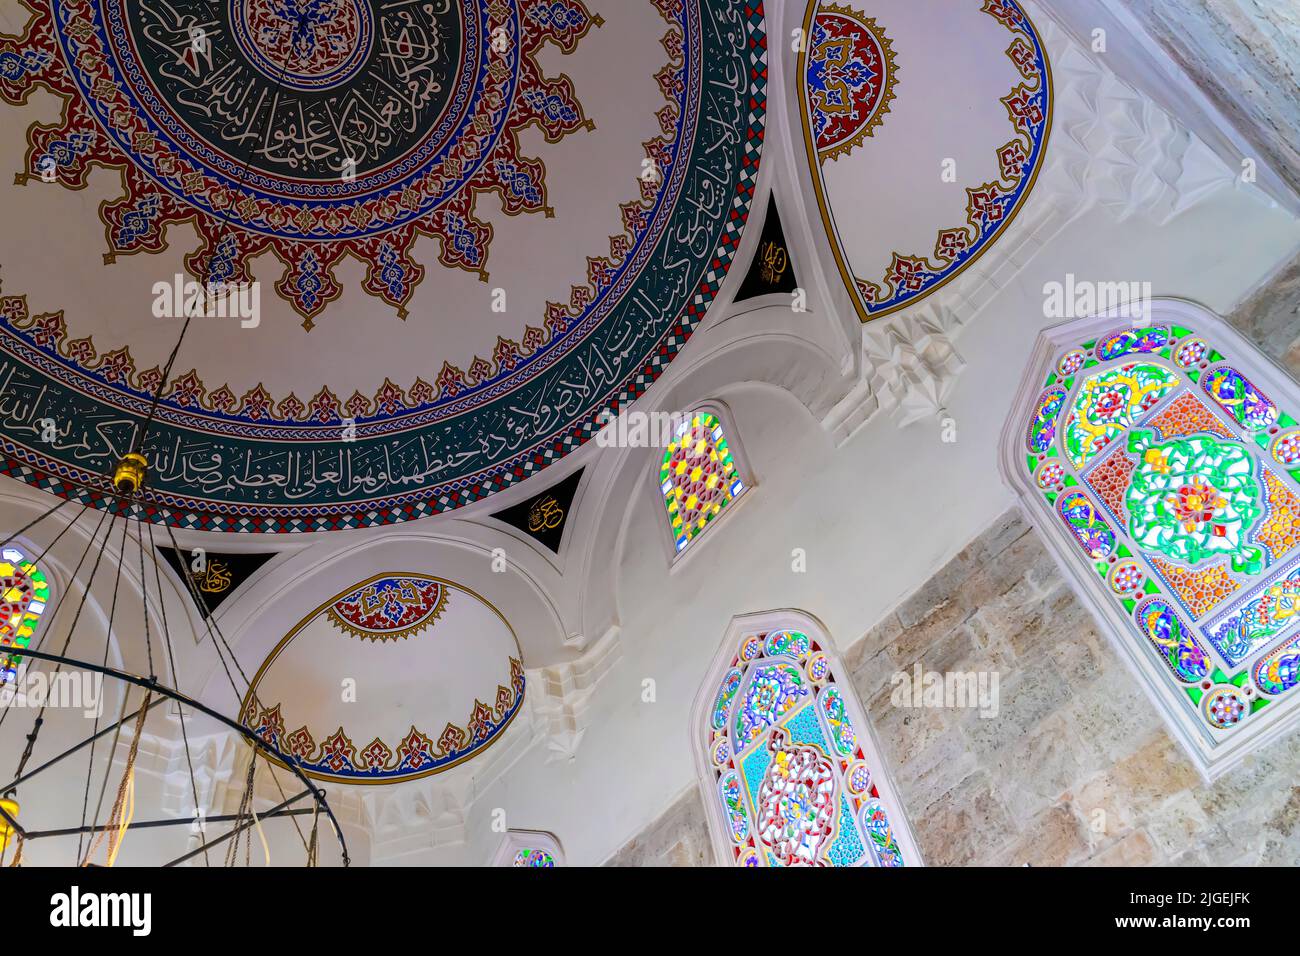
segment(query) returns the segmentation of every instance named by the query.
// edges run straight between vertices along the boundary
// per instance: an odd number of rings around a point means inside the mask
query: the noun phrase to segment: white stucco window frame
[[[717,791],[714,769],[708,753],[710,715],[720,682],[729,668],[742,637],[784,630],[799,631],[816,641],[830,663],[831,671],[842,694],[864,756],[880,793],[880,800],[887,812],[906,866],[915,867],[924,865],[910,822],[898,798],[899,791],[853,685],[829,632],[821,621],[806,612],[794,609],[778,609],[740,615],[730,622],[692,706],[689,725],[689,743],[716,861],[723,866],[733,866],[733,844]]]
[[[1004,482],[1014,491],[1020,510],[1046,547],[1082,604],[1087,608],[1204,780],[1209,783],[1238,766],[1247,756],[1266,747],[1300,726],[1300,688],[1292,688],[1230,731],[1216,731],[1179,696],[1185,694],[1150,647],[1143,646],[1123,606],[1082,556],[1067,529],[1025,470],[1027,450],[1023,438],[1046,378],[1062,351],[1133,323],[1132,319],[1111,312],[1058,325],[1039,333],[1001,436],[998,460]],[[1196,331],[1283,410],[1300,409],[1300,386],[1283,370],[1213,312],[1194,302],[1172,298],[1151,299],[1149,319],[1138,326],[1173,324]],[[1234,668],[1250,667],[1298,632],[1289,627]],[[1078,377],[1066,400],[1067,408],[1083,377]],[[1246,445],[1267,458],[1269,454],[1247,439]],[[1202,635],[1196,638],[1217,659]],[[1291,563],[1296,555],[1292,551],[1280,564]],[[1225,425],[1233,424],[1226,416],[1218,415]]]

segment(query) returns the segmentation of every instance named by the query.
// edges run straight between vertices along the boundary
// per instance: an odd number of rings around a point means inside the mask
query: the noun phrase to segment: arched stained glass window
[[[552,868],[563,865],[563,853],[559,842],[554,835],[543,831],[521,830],[508,830],[493,859],[493,865],[501,867]]]
[[[920,862],[851,688],[839,682],[840,663],[811,622],[784,616],[775,619],[742,621],[732,631],[697,704],[695,734],[706,807],[719,857],[743,866],[901,866]]]
[[[662,458],[659,479],[676,552],[680,553],[690,544],[748,488],[729,444],[722,418],[714,410],[700,409],[681,421]]]
[[[1293,723],[1300,680],[1300,425],[1296,389],[1235,333],[1194,305],[1173,302],[1159,304],[1148,325],[1118,327],[1117,320],[1090,319],[1046,333],[1022,395],[1026,396],[1004,439],[1004,464],[1060,560],[1139,669],[1190,753],[1204,771],[1216,773]]]
[[[29,647],[49,600],[49,585],[44,573],[17,548],[7,547],[0,551],[0,656],[0,684],[14,681],[22,656],[14,651]]]
[[[555,866],[555,858],[547,851],[535,848],[525,848],[517,851],[513,861],[513,867],[537,867],[546,868]]]

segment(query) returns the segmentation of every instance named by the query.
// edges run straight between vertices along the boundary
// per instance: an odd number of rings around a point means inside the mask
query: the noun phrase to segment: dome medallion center
[[[271,81],[302,91],[324,90],[344,84],[358,74],[374,47],[374,19],[369,3],[364,0],[229,0],[229,13],[232,35],[238,48],[251,65]]]

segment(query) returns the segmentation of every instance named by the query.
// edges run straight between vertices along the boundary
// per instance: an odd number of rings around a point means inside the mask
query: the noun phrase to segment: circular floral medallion
[[[853,794],[859,795],[868,793],[872,786],[872,775],[866,763],[858,762],[850,767],[847,780],[849,789]]]
[[[1036,482],[1041,490],[1051,490],[1060,487],[1065,476],[1065,471],[1062,465],[1056,462],[1046,462],[1038,471],[1036,475]]]
[[[346,82],[356,74],[371,53],[374,31],[374,20],[370,4],[364,0],[229,0],[230,29],[237,45],[250,64],[271,81],[296,89],[309,91],[330,88]],[[201,55],[205,34],[193,31],[191,39],[197,55]],[[437,15],[431,6],[427,15],[433,19]],[[172,8],[178,10],[181,5],[173,1]]]
[[[1076,349],[1068,352],[1063,356],[1058,365],[1058,373],[1067,377],[1077,373],[1086,365],[1087,353],[1082,350]]]
[[[1274,441],[1271,452],[1274,459],[1280,464],[1287,468],[1294,468],[1300,464],[1300,431],[1291,431],[1282,434]]]
[[[1174,361],[1181,367],[1187,369],[1194,368],[1203,361],[1208,353],[1208,345],[1202,338],[1190,338],[1179,343],[1173,354]]]
[[[820,683],[826,680],[829,675],[830,668],[828,658],[823,654],[819,653],[812,656],[807,662],[806,667],[809,678],[815,683]]]
[[[1124,561],[1117,564],[1110,575],[1110,584],[1113,591],[1122,596],[1132,595],[1141,589],[1145,579],[1140,567],[1136,561]]]
[[[1247,543],[1248,533],[1261,513],[1260,490],[1254,475],[1254,461],[1241,445],[1200,435],[1157,444],[1151,431],[1136,431],[1130,437],[1130,450],[1139,456],[1139,464],[1134,471],[1125,501],[1130,517],[1130,534],[1141,548],[1160,552],[1190,566],[1215,555],[1231,556],[1235,570],[1257,572],[1262,561],[1260,549]]]
[[[1227,729],[1237,724],[1249,714],[1249,703],[1244,693],[1234,686],[1224,685],[1215,687],[1206,694],[1202,705],[1205,716],[1212,726],[1219,729]]]
[[[846,7],[828,5],[821,8],[813,21],[806,71],[807,88],[817,150],[823,160],[835,158],[850,151],[869,137],[882,122],[894,97],[897,71],[891,42],[876,21]]]
[[[572,79],[546,76],[539,61],[575,51],[600,21],[580,0],[219,0],[48,0],[12,45],[20,69],[0,78],[0,97],[20,106],[40,87],[65,100],[62,123],[30,126],[24,179],[83,189],[96,168],[120,169],[123,194],[101,206],[109,258],[166,250],[173,225],[199,237],[184,265],[196,278],[251,286],[253,258],[270,254],[285,267],[273,287],[309,324],[344,291],[335,269],[350,258],[364,266],[363,289],[402,314],[428,270],[412,253],[422,236],[442,264],[485,278],[493,226],[478,214],[487,193],[506,215],[550,213],[543,162],[521,154],[521,143],[553,143],[590,126]],[[499,337],[491,358],[462,369],[432,356],[428,377],[362,394],[271,395],[261,384],[244,392],[174,369],[141,450],[150,463],[149,480],[133,507],[146,519],[210,531],[307,532],[383,525],[457,509],[528,478],[580,446],[656,380],[701,323],[734,258],[752,201],[764,131],[767,44],[761,2],[738,8],[729,0],[647,3],[643,14],[663,21],[646,41],[665,65],[650,75],[626,78],[654,97],[648,116],[656,133],[628,158],[628,200],[614,214],[624,231],[602,238],[579,281],[556,294],[519,342]],[[0,301],[0,350],[20,357],[12,387],[41,397],[37,417],[85,424],[83,433],[52,444],[5,432],[7,473],[39,487],[101,507],[115,506],[107,477],[148,416],[161,373],[137,365],[125,348],[102,356],[57,313],[33,315],[18,296]],[[389,344],[368,329],[365,348],[378,354]],[[638,176],[647,156],[658,176]]]

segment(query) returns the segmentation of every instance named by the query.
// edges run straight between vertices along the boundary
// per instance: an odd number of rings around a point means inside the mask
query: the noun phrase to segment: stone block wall
[[[851,649],[845,661],[894,777],[928,865],[1036,865],[1253,864],[1300,865],[1300,732],[1273,745],[1208,787],[1165,730],[1154,708],[1076,597],[1042,544],[1017,511],[1008,512]],[[911,709],[891,705],[892,674],[911,671],[918,661],[926,671],[997,671],[1000,675],[1000,713],[989,720],[974,709]]]
[[[1285,266],[1264,286],[1233,312],[1229,319],[1230,323],[1255,343],[1264,353],[1290,372],[1300,382],[1300,256]]]
[[[1153,37],[1291,186],[1300,191],[1300,6],[1290,0],[1122,0]]]
[[[653,823],[640,834],[625,845],[606,862],[606,866],[711,866],[716,864],[704,809],[697,785],[693,784]]]

